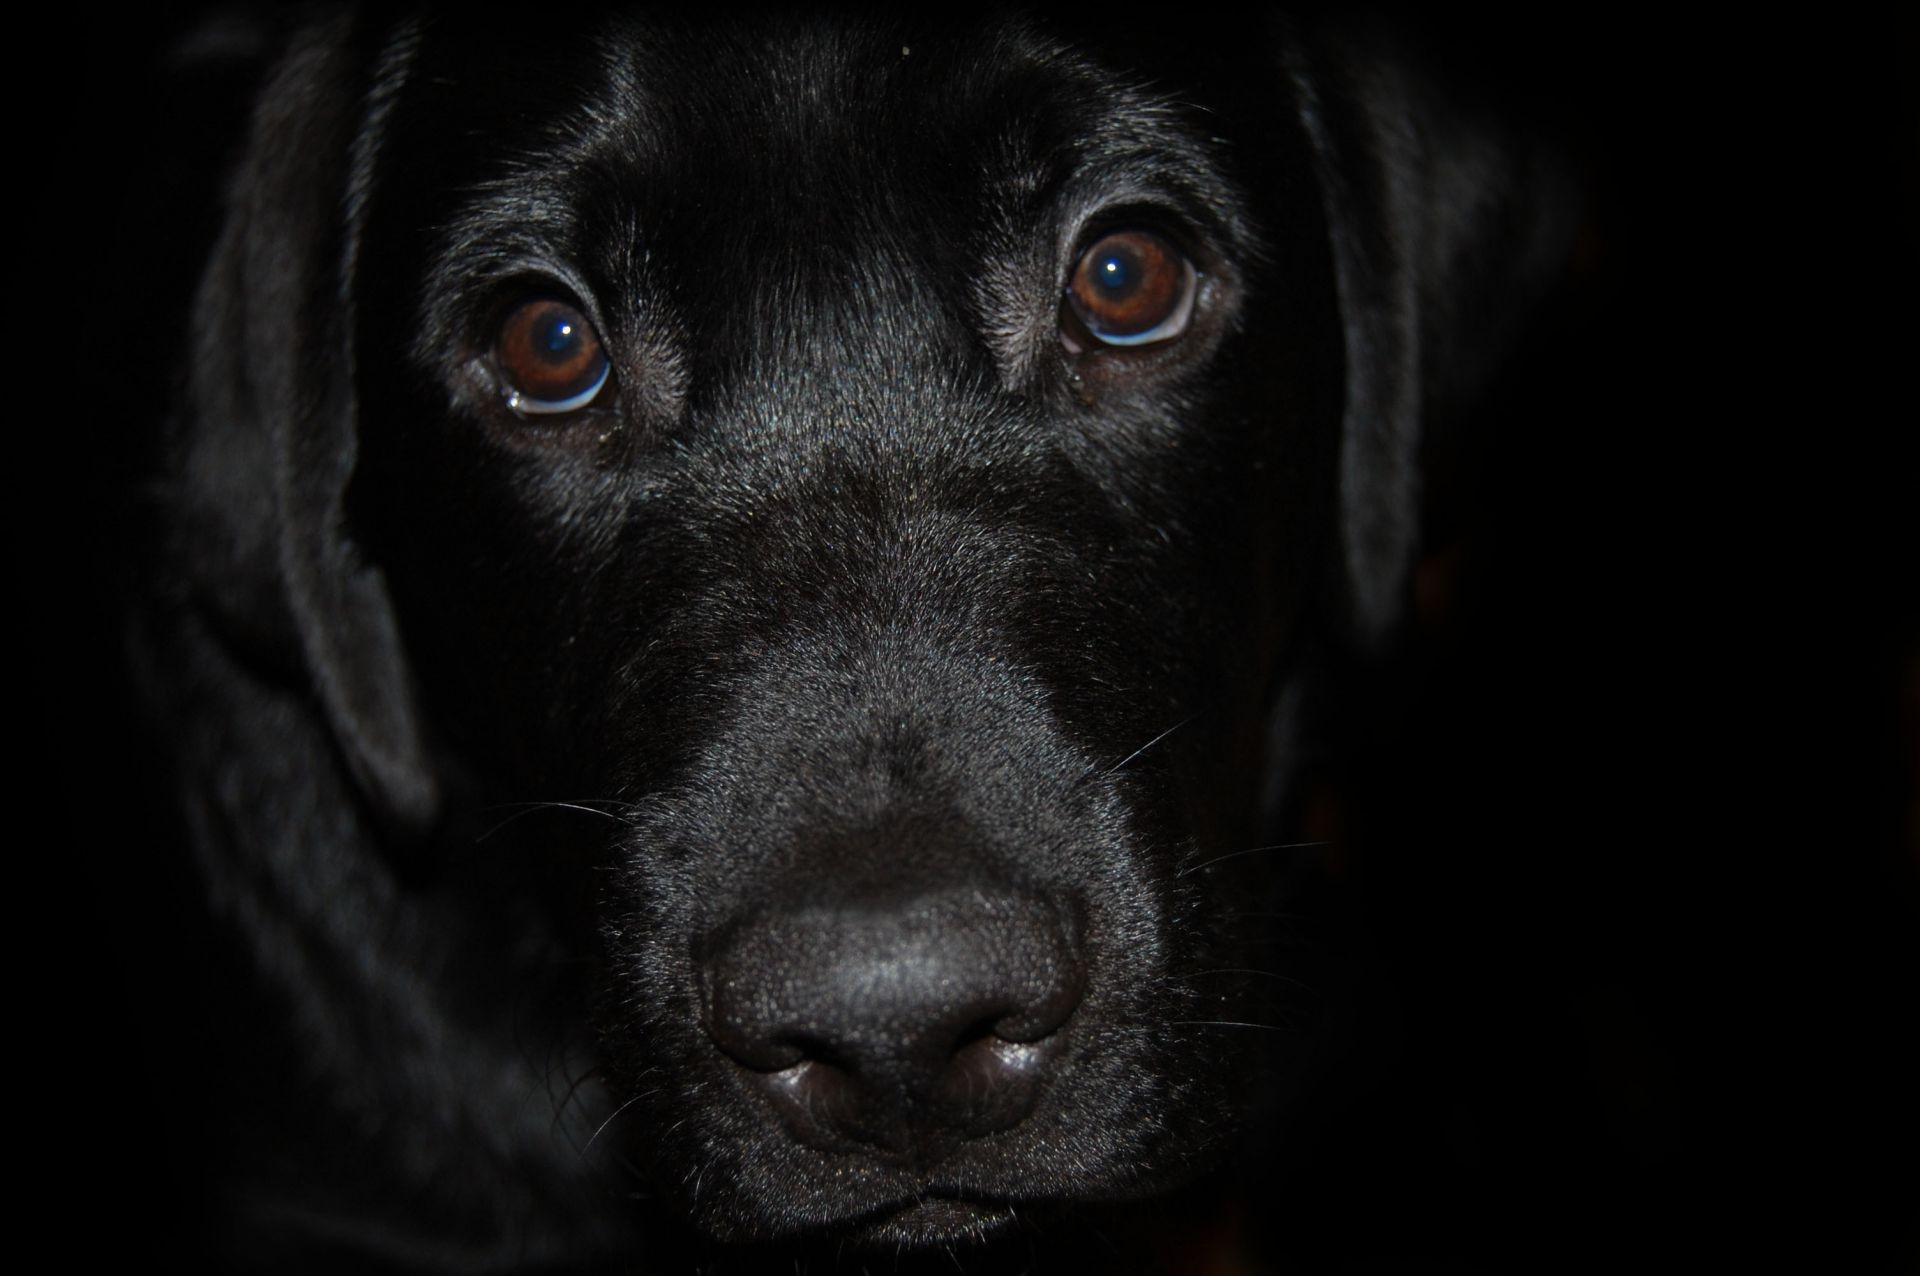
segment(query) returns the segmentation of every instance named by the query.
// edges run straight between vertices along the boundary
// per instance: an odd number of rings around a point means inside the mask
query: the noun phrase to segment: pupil
[[[1114,249],[1097,262],[1096,277],[1102,290],[1110,295],[1119,296],[1131,291],[1137,281],[1137,263],[1131,254]]]
[[[555,316],[547,325],[543,345],[546,352],[560,360],[569,355],[577,344],[575,325],[565,317]]]

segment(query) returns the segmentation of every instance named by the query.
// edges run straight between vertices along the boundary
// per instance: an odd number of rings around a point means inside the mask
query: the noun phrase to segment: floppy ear
[[[191,377],[182,429],[187,527],[183,556],[193,593],[244,659],[275,676],[304,672],[348,767],[383,819],[415,829],[431,819],[437,800],[436,781],[426,762],[412,682],[383,576],[360,557],[346,527],[345,496],[357,452],[352,336],[357,225],[381,114],[408,47],[374,60],[356,50],[344,18],[303,31],[266,83],[228,199],[225,227],[195,304]]]
[[[1425,77],[1388,32],[1360,27],[1330,30],[1289,52],[1289,66],[1324,195],[1345,338],[1346,398],[1340,460],[1340,548],[1353,621],[1363,642],[1378,642],[1397,620],[1420,533],[1419,441],[1426,422],[1478,393],[1517,333],[1520,321],[1557,275],[1572,229],[1575,198],[1565,167],[1546,145],[1490,118],[1478,118]]]

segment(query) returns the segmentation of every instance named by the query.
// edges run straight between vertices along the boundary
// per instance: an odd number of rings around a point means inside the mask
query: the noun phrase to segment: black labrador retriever
[[[1216,1164],[1248,1120],[1286,1009],[1255,953],[1279,858],[1243,852],[1272,840],[1312,651],[1389,633],[1416,536],[1416,445],[1423,419],[1466,403],[1555,259],[1559,223],[1533,158],[1441,98],[1385,41],[1279,22],[1187,47],[1115,24],[1010,17],[701,19],[324,20],[297,33],[263,84],[193,322],[187,391],[168,444],[158,588],[140,612],[145,685],[171,739],[205,895],[246,972],[218,1149],[218,1237],[240,1263],[488,1269],[642,1262],[676,1226],[729,1243],[911,1252],[990,1244],[1083,1207],[1164,1193]]]

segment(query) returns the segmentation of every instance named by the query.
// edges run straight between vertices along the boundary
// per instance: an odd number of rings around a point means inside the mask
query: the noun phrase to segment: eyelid
[[[525,416],[563,414],[579,410],[591,404],[604,388],[611,375],[611,361],[603,353],[599,376],[589,388],[567,399],[555,401],[537,399],[516,388],[508,387],[506,406],[515,413]]]

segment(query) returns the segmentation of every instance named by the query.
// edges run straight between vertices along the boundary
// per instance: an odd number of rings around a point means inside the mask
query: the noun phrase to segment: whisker
[[[1209,1026],[1253,1029],[1270,1031],[1297,1032],[1298,1028],[1292,1024],[1281,1025],[1240,1021],[1208,1020],[1188,1020],[1184,1021],[1169,1021],[1169,1026]]]
[[[1196,719],[1200,714],[1195,712],[1161,732],[1118,762],[1099,774],[1101,779],[1121,770],[1171,735]]]
[[[635,1103],[642,1099],[659,1093],[660,1087],[636,1094],[624,1102],[600,1124],[582,1147],[582,1153],[590,1150],[593,1144],[611,1123]]]
[[[551,1130],[558,1131],[565,1120],[567,1108],[573,1102],[581,1087],[599,1075],[600,1069],[596,1066],[590,1066],[569,1084],[563,1094],[554,1100],[549,1090],[549,1096],[555,1108]]]
[[[515,802],[494,803],[482,809],[501,810],[517,808],[535,810],[550,807],[584,810],[610,818],[619,818],[603,808],[614,808],[625,813],[643,809],[642,804],[611,798],[578,798],[563,800],[552,800],[538,799]]]
[[[1251,968],[1219,968],[1191,972],[1174,978],[1183,979],[1219,975],[1241,975],[1262,977],[1288,983],[1304,989],[1311,990],[1311,986],[1298,978],[1277,972]]]
[[[1323,841],[1306,841],[1302,842],[1258,846],[1230,852],[1182,868],[1176,873],[1176,877],[1183,877],[1223,862],[1247,855],[1263,852],[1329,847],[1330,843]]]
[[[630,823],[623,816],[591,805],[586,801],[530,801],[521,803],[505,804],[489,808],[495,810],[511,807],[519,808],[475,838],[476,843],[487,840],[508,826],[529,815],[539,811],[556,809],[589,813],[620,824]],[[623,807],[629,810],[634,809],[632,804],[614,802],[608,799],[606,804]]]

